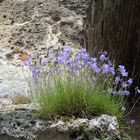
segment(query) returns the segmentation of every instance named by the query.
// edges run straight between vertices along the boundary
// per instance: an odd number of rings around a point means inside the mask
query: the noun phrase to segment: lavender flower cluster
[[[130,95],[129,89],[133,81],[132,79],[128,77],[128,73],[123,65],[119,65],[116,69],[115,66],[113,62],[109,60],[108,55],[107,57],[107,52],[103,52],[100,56],[99,58],[91,57],[89,55],[83,47],[80,51],[73,55],[71,50],[70,47],[66,46],[65,47],[58,50],[51,50],[50,48],[46,51],[45,56],[46,57],[39,57],[37,61],[39,62],[35,66],[31,57],[27,60],[21,63],[21,66],[29,66],[29,69],[32,75],[33,82],[37,82],[40,77],[45,73],[46,77],[49,75],[49,77],[53,73],[55,73],[59,75],[63,75],[64,71],[69,73],[74,77],[77,79],[81,78],[81,76],[85,78],[90,78],[92,82],[93,85],[100,85],[101,89],[102,87],[105,88],[101,90],[111,91],[109,92],[113,95],[116,95],[114,94],[128,96]],[[137,88],[136,91],[139,95],[140,93],[140,89]],[[105,85],[106,86],[101,86],[101,85]],[[48,70],[49,67],[49,72]]]

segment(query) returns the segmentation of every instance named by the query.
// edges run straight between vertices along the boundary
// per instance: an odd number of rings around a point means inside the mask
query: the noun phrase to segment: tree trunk
[[[106,50],[109,52],[111,59],[115,59],[117,65],[122,64],[126,66],[126,68],[130,74],[130,76],[135,76],[135,83],[139,84],[140,87],[140,0],[91,0],[90,6],[87,19],[85,26],[85,45],[87,50],[90,54],[91,55],[97,54],[101,49]]]

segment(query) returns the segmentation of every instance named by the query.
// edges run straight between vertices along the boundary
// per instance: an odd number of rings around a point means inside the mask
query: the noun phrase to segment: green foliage
[[[129,89],[133,81],[132,79],[128,77],[128,73],[123,65],[119,65],[119,67],[115,69],[114,63],[110,61],[105,51],[99,58],[90,57],[86,50],[82,48],[79,52],[74,55],[70,49],[71,48],[65,47],[67,48],[62,48],[55,50],[48,49],[44,58],[40,57],[39,56],[34,65],[32,58],[22,63],[22,66],[29,66],[31,76],[31,80],[30,85],[32,99],[40,106],[41,112],[42,117],[51,119],[57,116],[64,116],[87,117],[89,118],[96,115],[105,114],[114,115],[121,119],[125,110],[125,103],[130,94]]]
[[[54,118],[59,115],[60,116],[68,116],[73,117],[71,116],[80,117],[91,117],[96,115],[105,114],[114,115],[118,117],[122,117],[122,112],[120,111],[120,107],[119,102],[117,102],[116,98],[106,91],[103,90],[102,87],[97,84],[98,83],[94,84],[93,83],[89,78],[84,77],[78,78],[71,76],[71,74],[70,74],[63,76],[63,77],[59,75],[54,75],[48,78],[43,78],[37,83],[32,87],[32,95],[35,101],[40,104],[41,110],[41,115],[43,118],[47,118],[51,119]],[[102,84],[104,83],[99,83]]]

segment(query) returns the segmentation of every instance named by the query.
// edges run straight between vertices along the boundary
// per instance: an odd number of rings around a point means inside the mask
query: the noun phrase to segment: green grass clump
[[[105,114],[114,115],[118,117],[122,117],[122,112],[120,111],[119,104],[116,100],[116,98],[112,97],[112,95],[106,91],[101,90],[96,84],[93,84],[91,80],[83,78],[79,79],[75,78],[70,75],[69,74],[68,78],[63,78],[60,76],[55,76],[55,78],[50,79],[50,78],[45,81],[43,79],[42,83],[40,80],[40,84],[37,83],[34,90],[33,97],[38,104],[40,105],[41,109],[40,115],[44,118],[48,118],[51,119],[56,117],[57,116],[66,116],[73,117],[71,116],[80,117],[87,117],[89,118],[96,115]]]

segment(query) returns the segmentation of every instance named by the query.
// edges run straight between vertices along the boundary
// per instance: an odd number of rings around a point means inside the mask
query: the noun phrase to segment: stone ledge
[[[85,118],[84,118],[70,119],[72,120],[65,122],[67,121],[60,120],[54,121],[44,120],[33,116],[28,112],[32,111],[32,109],[21,107],[23,108],[16,108],[12,111],[0,112],[0,140],[47,140],[45,139],[54,140],[88,140],[86,139],[93,140],[98,140],[96,136],[97,132],[101,132],[101,134],[105,135],[107,140],[112,140],[113,138],[120,139],[119,128],[119,126],[116,117],[112,116],[104,115],[104,114],[98,117],[96,117],[90,120]]]

